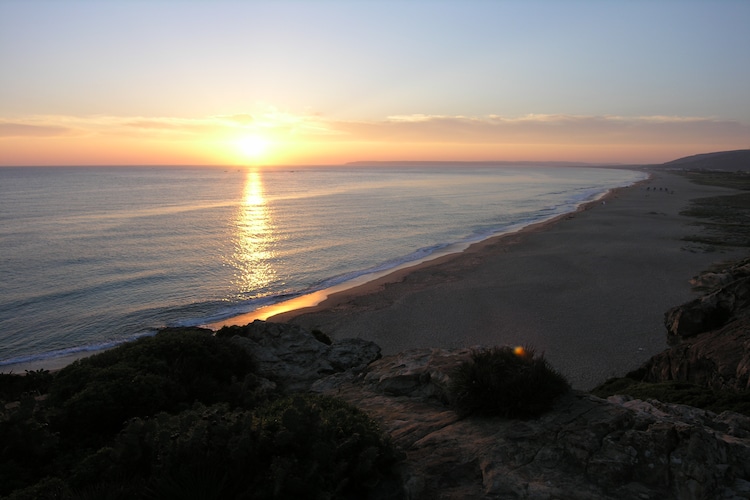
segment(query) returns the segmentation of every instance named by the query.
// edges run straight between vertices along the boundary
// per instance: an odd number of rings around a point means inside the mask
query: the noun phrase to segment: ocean
[[[641,171],[590,168],[422,164],[418,166],[330,166],[253,169],[191,167],[0,167],[0,372],[19,371],[19,367],[97,351],[153,333],[160,327],[203,325],[255,310],[263,306],[328,288],[451,251],[459,251],[472,243],[569,212],[616,187],[630,185],[646,177]]]

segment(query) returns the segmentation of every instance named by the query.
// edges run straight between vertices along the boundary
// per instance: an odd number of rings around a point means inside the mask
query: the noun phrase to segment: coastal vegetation
[[[9,499],[56,498],[349,498],[362,495],[389,471],[397,456],[389,442],[366,414],[342,401],[322,396],[285,395],[278,391],[260,390],[255,361],[247,352],[232,345],[230,339],[213,336],[210,331],[196,328],[166,329],[159,334],[77,361],[55,374],[40,370],[23,375],[3,374],[0,381],[0,497]]]
[[[709,197],[692,200],[689,206],[680,214],[697,219],[693,224],[701,229],[699,233],[686,236],[683,240],[706,245],[708,249],[729,247],[750,247],[750,193],[743,192],[730,195]],[[724,187],[746,191],[750,191],[750,175],[746,172],[691,171],[682,174],[694,183]]]
[[[452,375],[449,390],[449,398],[454,409],[462,416],[476,415],[495,415],[514,418],[524,418],[537,416],[550,409],[556,397],[567,392],[571,388],[565,377],[552,368],[542,355],[537,355],[532,346],[511,348],[506,346],[474,351],[470,360],[461,364]]]

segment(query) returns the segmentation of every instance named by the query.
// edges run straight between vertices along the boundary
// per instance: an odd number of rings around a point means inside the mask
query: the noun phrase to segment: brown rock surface
[[[473,417],[462,419],[445,404],[451,371],[470,356],[471,349],[414,349],[373,361],[366,366],[359,362],[372,356],[372,345],[343,343],[350,368],[337,372],[328,356],[334,348],[317,341],[312,334],[296,326],[253,323],[246,336],[234,339],[262,358],[262,370],[270,376],[283,379],[286,372],[292,375],[291,387],[332,395],[343,399],[365,411],[379,423],[405,457],[398,470],[403,498],[412,500],[465,498],[510,499],[659,499],[750,498],[750,418],[731,412],[717,414],[687,406],[637,400],[619,395],[606,400],[581,392],[572,392],[556,400],[553,410],[534,420]],[[394,498],[391,489],[382,498]]]
[[[576,391],[559,399],[552,411],[535,420],[522,420],[472,417],[462,420],[442,402],[446,398],[441,390],[449,379],[450,371],[467,357],[467,349],[449,350],[426,349],[409,351],[374,362],[362,373],[332,386],[322,382],[323,392],[343,398],[372,415],[406,456],[400,471],[406,499],[488,498],[591,499],[648,498],[750,498],[750,418],[729,412],[719,415],[687,406],[617,397],[605,400]]]
[[[744,318],[732,322],[719,329],[698,335],[653,357],[637,372],[637,378],[647,382],[681,381],[708,387],[717,390],[743,390],[750,389],[750,318]]]
[[[348,371],[352,373],[362,369],[370,363],[380,357],[380,348],[375,343],[360,339],[343,339],[330,345],[317,340],[313,334],[295,325],[288,325],[256,321],[242,327],[234,327],[219,331],[217,335],[231,336],[235,344],[251,353],[259,365],[259,373],[274,384],[279,383],[288,391],[301,391],[309,389],[314,382],[326,375]]]

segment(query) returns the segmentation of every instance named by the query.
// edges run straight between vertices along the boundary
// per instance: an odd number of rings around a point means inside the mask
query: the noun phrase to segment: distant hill
[[[679,168],[695,170],[699,169],[708,170],[737,171],[750,171],[750,149],[740,150],[699,154],[678,159],[662,164],[663,167]]]
[[[507,161],[503,160],[493,161],[410,161],[359,161],[349,162],[344,165],[351,166],[382,166],[405,167],[438,167],[443,166],[447,167],[464,166],[508,166],[517,167],[521,166],[542,167],[582,167],[605,166],[620,166],[620,164],[614,163],[603,164],[599,163],[573,162],[567,161]]]

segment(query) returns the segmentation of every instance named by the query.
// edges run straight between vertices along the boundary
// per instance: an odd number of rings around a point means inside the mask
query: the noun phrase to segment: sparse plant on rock
[[[550,409],[556,397],[569,391],[570,386],[565,377],[551,367],[542,355],[537,355],[532,347],[495,347],[490,349],[474,351],[472,359],[459,366],[452,375],[449,387],[449,397],[453,407],[461,416],[468,416],[474,414],[524,418],[537,416]]]

